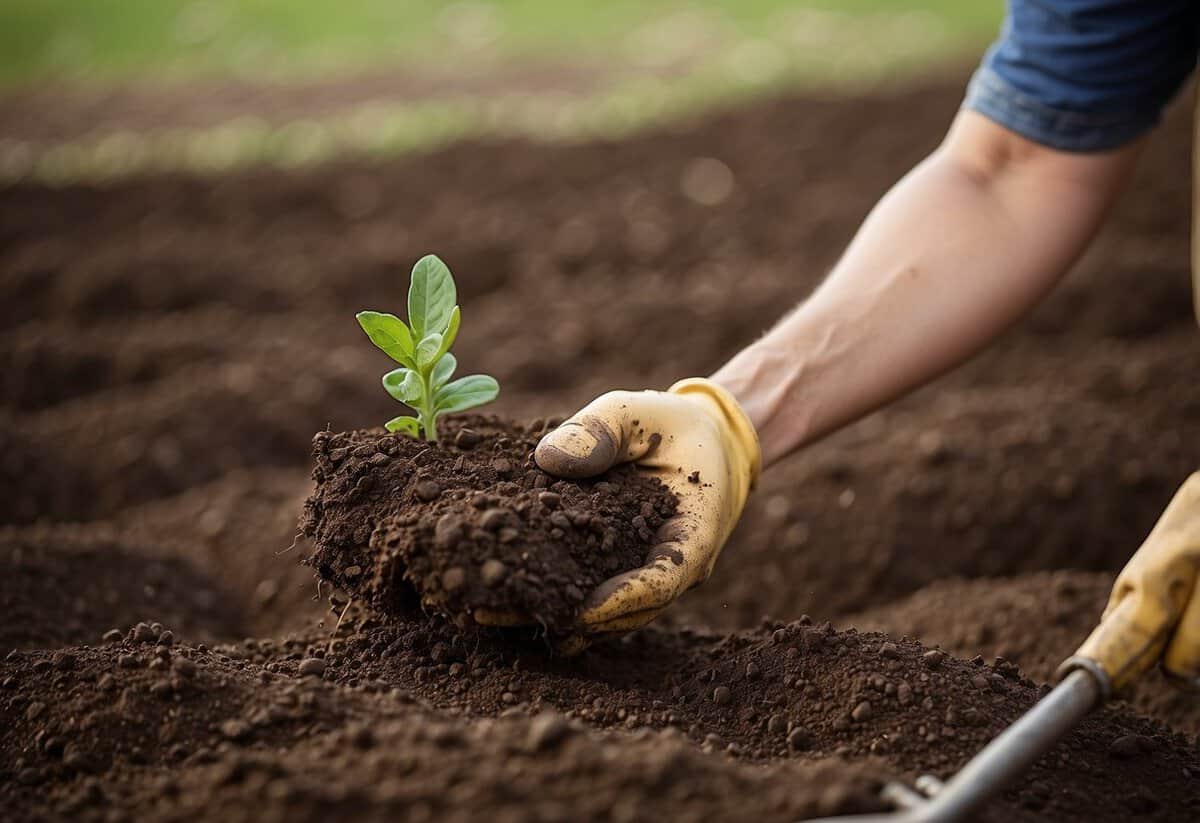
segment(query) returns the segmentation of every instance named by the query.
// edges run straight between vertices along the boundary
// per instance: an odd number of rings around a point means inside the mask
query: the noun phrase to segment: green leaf
[[[415,365],[413,358],[414,350],[412,336],[407,326],[397,317],[391,314],[363,310],[356,315],[358,322],[373,343],[390,357],[400,363],[411,366]]]
[[[457,367],[457,360],[453,354],[446,353],[436,364],[432,373],[432,389],[435,391],[447,383],[452,376]]]
[[[390,432],[400,432],[415,438],[419,436],[419,423],[416,417],[408,416],[398,416],[386,422],[384,427]]]
[[[443,338],[440,333],[435,332],[425,336],[417,346],[415,355],[418,368],[422,370],[426,369],[436,361],[438,356],[442,349]]]
[[[449,268],[435,255],[427,255],[419,260],[413,268],[408,298],[409,321],[415,339],[425,338],[430,331],[439,332],[447,328],[457,298],[455,285]]]
[[[446,328],[442,334],[443,339],[438,353],[438,357],[446,354],[454,342],[458,332],[461,319],[461,313],[459,307],[455,306],[452,311]]]
[[[384,375],[382,382],[385,389],[393,398],[408,405],[416,407],[423,401],[424,397],[422,382],[418,373],[411,369],[402,367],[394,370]]]
[[[477,374],[461,378],[446,385],[435,394],[435,406],[438,414],[452,413],[469,409],[485,404],[495,399],[500,391],[497,381],[490,376]]]

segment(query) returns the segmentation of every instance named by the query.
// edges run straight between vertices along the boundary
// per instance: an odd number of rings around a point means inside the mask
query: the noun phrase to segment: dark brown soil
[[[411,614],[414,601],[463,623],[478,609],[522,615],[557,636],[570,633],[585,596],[606,579],[642,565],[653,547],[655,532],[675,510],[676,499],[657,479],[639,474],[633,466],[619,466],[595,480],[565,481],[546,474],[533,463],[532,452],[547,426],[541,419],[525,426],[485,415],[447,417],[436,445],[402,435],[369,430],[334,435],[319,433],[313,441],[315,491],[305,504],[301,527],[316,548],[310,561],[321,577],[384,611]]]
[[[105,186],[0,189],[0,550],[8,565],[0,636],[0,802],[8,818],[173,820],[772,820],[873,807],[880,780],[950,773],[1033,701],[1059,659],[1086,636],[1109,584],[1200,456],[1200,338],[1189,313],[1189,182],[1178,166],[1191,147],[1189,113],[1172,113],[1095,249],[1032,318],[950,377],[766,472],[712,578],[666,613],[653,629],[597,646],[575,660],[548,654],[543,630],[460,629],[436,613],[399,618],[370,607],[345,572],[374,532],[397,535],[418,559],[437,536],[437,519],[454,514],[477,524],[484,513],[455,496],[480,480],[532,504],[523,525],[543,528],[536,474],[525,488],[533,428],[508,435],[512,478],[493,477],[496,441],[465,451],[485,474],[446,483],[412,524],[382,494],[400,475],[339,504],[378,519],[328,564],[344,591],[316,584],[313,544],[297,535],[315,431],[353,431],[393,416],[395,404],[378,388],[385,361],[363,341],[352,314],[363,306],[401,306],[405,268],[435,250],[454,267],[465,312],[459,361],[504,386],[496,414],[519,421],[570,413],[597,393],[709,373],[823,278],[873,201],[939,140],[961,97],[961,80],[860,99],[777,99],[627,141],[556,147],[490,141],[418,157],[208,179],[168,177]],[[1153,679],[1091,718],[989,810],[990,820],[1193,820],[1200,816],[1196,702]],[[697,158],[717,157],[735,173],[733,193],[716,207],[689,200],[679,182]],[[432,550],[416,576],[430,592],[449,569]],[[468,580],[489,548],[474,540],[458,562]]]
[[[1062,571],[995,580],[944,580],[932,584],[906,598],[844,619],[845,624],[912,638],[966,658],[979,654],[989,659],[998,655],[1015,662],[1037,682],[1050,682],[1059,663],[1069,656],[1097,623],[1106,603],[1114,578],[1112,574]],[[1122,696],[1139,712],[1190,734],[1200,734],[1200,698],[1170,684],[1158,671],[1152,672]]]
[[[164,636],[167,629],[141,622],[107,647],[11,654],[0,667],[6,723],[0,751],[13,766],[11,796],[36,808],[100,812],[113,802],[149,803],[148,792],[172,798],[157,813],[170,820],[200,785],[215,793],[216,809],[253,796],[287,808],[302,798],[342,814],[379,803],[356,773],[367,751],[391,751],[397,777],[468,788],[439,795],[408,787],[390,802],[428,803],[457,815],[508,805],[555,820],[577,819],[578,809],[546,802],[545,797],[570,798],[543,782],[576,772],[575,758],[598,762],[587,750],[623,739],[603,761],[606,776],[591,779],[627,786],[609,800],[631,805],[630,819],[647,819],[642,798],[667,782],[699,819],[727,819],[746,798],[719,798],[697,782],[720,762],[720,783],[743,773],[724,758],[693,763],[699,752],[736,760],[822,764],[776,795],[761,812],[775,821],[799,814],[873,808],[872,787],[882,774],[950,773],[1037,698],[1039,691],[1010,664],[963,661],[882,635],[841,632],[803,620],[725,636],[652,629],[593,649],[580,660],[550,658],[542,645],[426,620],[396,623],[357,614],[331,642],[325,632],[280,641],[258,640],[207,649]],[[1126,820],[1132,812],[1183,820],[1200,811],[1200,795],[1194,791],[1200,760],[1186,737],[1119,711],[1103,711],[1087,721],[994,808],[995,820]],[[527,768],[539,777],[513,785],[504,765],[511,756],[535,758]],[[1104,790],[1117,768],[1133,788],[1116,801]],[[318,788],[304,776],[321,755],[332,770]],[[441,758],[479,770],[474,775],[446,776]],[[129,716],[163,717],[159,724],[129,724]],[[645,753],[631,770],[618,762]],[[861,765],[831,770],[841,759]]]
[[[246,618],[243,636],[275,636],[287,630],[307,627],[324,612],[311,571],[298,563],[300,536],[296,518],[312,485],[304,470],[268,469],[234,471],[213,482],[190,489],[180,495],[127,508],[114,518],[114,526],[124,535],[169,556],[187,558],[233,589]]]
[[[240,637],[243,621],[241,603],[226,590],[220,578],[206,575],[183,557],[157,557],[143,545],[124,542],[110,535],[58,527],[0,532],[0,559],[5,571],[0,577],[0,610],[5,615],[0,625],[0,648],[53,648],[95,643],[108,628],[127,626],[147,616],[165,621],[199,640],[228,640]]]
[[[494,719],[471,718],[424,701],[403,684],[333,675],[345,658],[332,656],[324,674],[317,673],[327,640],[259,641],[214,649],[162,643],[148,632],[99,648],[11,655],[0,666],[6,690],[0,693],[0,748],[7,767],[1,795],[31,817],[73,816],[101,821],[130,808],[160,820],[368,819],[476,820],[481,809],[502,820],[647,820],[680,815],[700,821],[724,821],[748,809],[771,820],[876,807],[869,770],[832,759],[804,768],[794,761],[758,768],[701,752],[680,733],[609,733],[543,707],[535,713],[527,706]]]

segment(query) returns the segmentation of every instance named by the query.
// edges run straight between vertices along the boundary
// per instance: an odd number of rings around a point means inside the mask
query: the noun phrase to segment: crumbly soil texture
[[[555,636],[571,633],[585,596],[604,580],[641,565],[652,548],[656,529],[675,512],[677,500],[659,481],[626,464],[592,480],[566,481],[546,474],[532,461],[533,448],[548,426],[541,419],[526,425],[473,414],[444,420],[438,443],[372,430],[332,435],[320,432],[313,441],[315,491],[305,504],[301,527],[315,548],[310,561],[322,578],[384,611],[411,615],[414,601],[463,623],[481,609],[540,625]]]
[[[1171,112],[1093,250],[1035,313],[966,367],[765,472],[711,577],[642,631],[563,657],[546,638],[565,629],[597,580],[641,562],[672,502],[630,468],[592,483],[561,483],[539,473],[528,458],[546,423],[612,388],[658,387],[713,370],[819,284],[877,198],[939,142],[961,99],[966,75],[855,99],[809,96],[762,101],[625,140],[554,146],[478,141],[408,158],[344,160],[311,170],[264,169],[204,178],[157,176],[98,186],[16,186],[0,189],[0,602],[0,798],[5,820],[186,821],[790,821],[881,808],[880,785],[930,772],[946,779],[1044,693],[1054,668],[1096,625],[1113,579],[1200,458],[1200,352],[1188,284],[1190,180],[1178,170],[1192,143],[1189,111]],[[984,821],[1193,821],[1200,818],[1200,704],[1153,675],[1081,724],[984,810]],[[365,429],[397,413],[377,378],[389,365],[352,320],[357,309],[402,307],[410,262],[432,251],[452,265],[466,318],[454,351],[465,367],[495,375],[504,389],[491,414],[451,419],[438,447]],[[545,627],[496,630],[466,618],[483,607],[530,611]]]

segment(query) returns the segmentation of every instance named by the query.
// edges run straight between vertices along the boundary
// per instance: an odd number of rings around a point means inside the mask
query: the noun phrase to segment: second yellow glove
[[[1118,576],[1101,622],[1075,654],[1061,667],[1063,672],[1079,667],[1100,666],[1116,690],[1136,679],[1161,659],[1164,672],[1191,687],[1200,687],[1200,473],[1193,474],[1180,489],[1143,545]]]

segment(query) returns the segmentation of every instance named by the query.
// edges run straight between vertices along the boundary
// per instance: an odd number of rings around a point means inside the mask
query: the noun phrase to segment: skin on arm
[[[972,111],[960,112],[942,145],[903,179],[879,202],[825,282],[802,305],[711,377],[732,393],[758,430],[764,466],[888,403],[968,359],[1025,313],[1057,283],[1090,242],[1132,170],[1143,140],[1108,152],[1073,154],[1050,149],[1025,139]]]

